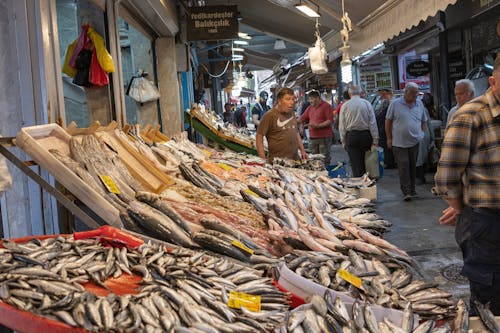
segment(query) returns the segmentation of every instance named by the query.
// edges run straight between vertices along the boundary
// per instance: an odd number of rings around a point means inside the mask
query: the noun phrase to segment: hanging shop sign
[[[202,7],[193,7],[189,8],[189,13],[187,17],[187,38],[189,41],[212,40],[233,39],[238,38],[238,29],[239,31],[237,6],[204,6]]]
[[[407,65],[406,70],[407,74],[414,77],[418,77],[426,75],[426,74],[430,73],[430,63],[422,60],[417,60],[419,61],[412,62]]]

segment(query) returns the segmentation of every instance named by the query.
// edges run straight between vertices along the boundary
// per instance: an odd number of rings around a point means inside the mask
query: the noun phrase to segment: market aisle
[[[403,201],[399,185],[398,173],[396,169],[385,169],[383,178],[377,182],[377,198],[376,209],[378,214],[392,223],[391,231],[385,235],[385,239],[411,254],[421,265],[428,278],[440,283],[442,288],[451,292],[458,297],[468,297],[468,282],[458,274],[462,264],[462,256],[454,238],[454,228],[440,225],[437,221],[446,204],[443,199],[433,196],[430,191],[433,185],[432,174],[426,174],[427,184],[416,186],[419,197],[409,202]],[[334,145],[331,150],[334,162],[347,160],[347,155],[340,145]],[[454,281],[447,279],[445,275],[452,277]]]

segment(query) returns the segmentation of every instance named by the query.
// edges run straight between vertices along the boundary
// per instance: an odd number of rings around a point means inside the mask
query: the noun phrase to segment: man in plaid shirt
[[[500,54],[497,54],[492,75],[489,79],[490,87],[486,93],[463,105],[456,113],[446,133],[437,172],[435,178],[436,186],[433,190],[435,194],[442,196],[450,204],[439,220],[443,225],[456,225],[455,235],[456,240],[462,251],[464,263],[462,274],[470,280],[471,302],[478,301],[484,304],[490,301],[490,308],[495,315],[500,315],[500,118]]]

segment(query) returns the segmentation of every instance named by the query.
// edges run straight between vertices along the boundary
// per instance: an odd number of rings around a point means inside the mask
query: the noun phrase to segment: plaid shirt
[[[463,105],[456,113],[447,130],[442,147],[441,155],[435,179],[436,186],[433,190],[435,194],[448,198],[456,198],[463,197],[463,204],[475,208],[481,208],[500,209],[500,103],[490,88],[485,94]]]

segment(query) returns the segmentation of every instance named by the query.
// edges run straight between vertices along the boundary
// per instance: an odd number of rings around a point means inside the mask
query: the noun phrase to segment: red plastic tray
[[[59,321],[48,319],[26,311],[20,310],[10,305],[0,301],[0,324],[18,332],[23,333],[87,333],[88,331],[82,328],[73,327]],[[110,278],[103,283],[112,290],[116,295],[137,294],[137,289],[143,277],[135,275],[122,274],[118,279]],[[107,290],[92,283],[83,284],[84,288],[98,296],[105,296],[109,293]],[[11,240],[18,243],[23,243],[35,238],[42,239],[58,237],[58,235],[45,235],[41,236],[32,236],[14,239]],[[1,240],[0,247],[3,247]],[[64,237],[69,235],[60,235]]]

